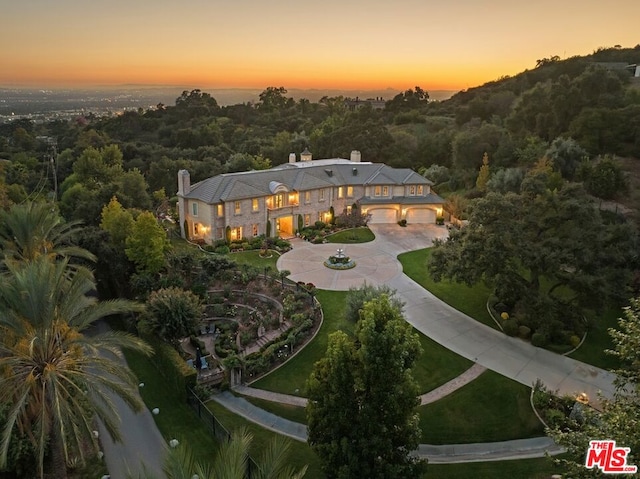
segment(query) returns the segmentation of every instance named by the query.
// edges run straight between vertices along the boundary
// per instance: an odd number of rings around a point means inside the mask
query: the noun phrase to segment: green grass
[[[371,230],[367,227],[361,227],[341,231],[326,237],[327,241],[330,243],[342,243],[346,244],[365,243],[375,240],[375,236]]]
[[[510,479],[514,478],[523,479],[539,479],[548,478],[551,474],[560,472],[548,458],[474,463],[450,464],[432,464],[428,465],[427,473],[422,477],[426,479]],[[223,407],[212,401],[207,404],[216,416],[228,429],[232,430],[246,425],[254,435],[254,447],[251,453],[254,457],[258,456],[265,444],[276,434],[244,419],[230,412]],[[308,469],[305,479],[321,479],[325,477],[321,471],[319,459],[307,444],[292,440],[291,444],[292,448],[289,456],[292,464],[297,467],[308,465]]]
[[[271,258],[261,258],[259,254],[260,250],[248,250],[250,251],[245,251],[228,254],[227,258],[235,262],[240,265],[247,264],[259,268],[262,272],[265,267],[270,267],[272,271],[276,271],[276,263],[279,256],[278,252],[272,251]]]
[[[423,479],[515,479],[547,479],[554,474],[558,474],[562,472],[552,463],[552,459],[546,458],[539,458],[535,459],[529,459],[504,461],[473,463],[447,464],[432,464],[428,465],[427,473]]]
[[[471,287],[445,280],[436,283],[429,276],[426,265],[430,252],[429,248],[401,254],[398,258],[402,265],[405,274],[443,301],[473,318],[493,328],[499,329],[487,311],[486,306],[487,300],[492,291],[482,284],[477,284]]]
[[[533,412],[529,402],[530,388],[491,371],[486,371],[477,379],[441,400],[431,404],[419,407],[422,442],[432,444],[467,443],[500,441],[540,436],[544,435],[542,426]]]
[[[288,394],[304,396],[306,381],[313,369],[313,365],[325,355],[328,341],[329,334],[335,331],[340,330],[352,333],[355,325],[344,319],[345,298],[348,292],[342,292],[318,290],[317,297],[322,305],[324,313],[324,323],[316,338],[298,355],[282,367],[252,384],[253,387]],[[423,353],[413,369],[414,378],[419,382],[421,392],[427,392],[443,384],[459,375],[471,366],[472,362],[452,352],[418,332],[414,331],[419,335]]]
[[[420,386],[421,393],[426,393],[444,384],[450,380],[458,376],[473,365],[473,362],[456,354],[414,329],[414,331],[419,337],[423,352],[414,366],[412,372],[414,378]]]
[[[569,355],[571,358],[606,369],[615,369],[621,366],[620,362],[617,357],[605,353],[604,350],[613,349],[614,345],[608,332],[609,328],[618,328],[617,319],[623,315],[622,308],[610,308],[599,314],[592,312],[587,314],[589,326],[586,340],[580,348]]]
[[[153,364],[151,359],[131,351],[125,351],[125,357],[130,368],[145,385],[140,391],[142,398],[149,409],[159,407],[160,415],[154,415],[153,418],[164,438],[168,441],[174,438],[187,440],[196,458],[201,461],[212,461],[213,452],[217,447],[217,442],[186,403],[181,394],[169,385]]]
[[[294,358],[275,371],[271,373],[252,384],[253,387],[292,395],[304,396],[307,379],[312,371],[313,365],[325,355],[328,342],[328,335],[336,330],[353,331],[353,325],[344,319],[345,298],[348,292],[342,292],[318,290],[316,296],[322,305],[324,313],[324,322],[315,339],[310,343]]]
[[[252,447],[250,453],[254,459],[259,460],[260,455],[270,441],[278,434],[255,424],[243,418],[232,413],[222,406],[211,400],[207,405],[219,421],[230,431],[246,426],[253,435]],[[307,464],[308,469],[304,479],[321,479],[325,477],[320,468],[320,462],[317,456],[307,444],[291,439],[289,444],[291,446],[288,457],[288,463],[298,469]]]
[[[283,418],[287,419],[291,421],[303,424],[307,424],[306,410],[302,407],[284,404],[248,396],[242,396],[243,398],[257,407]]]

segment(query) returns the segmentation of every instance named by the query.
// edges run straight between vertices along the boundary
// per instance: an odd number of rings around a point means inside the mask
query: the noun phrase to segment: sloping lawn
[[[436,283],[430,278],[427,268],[427,261],[431,250],[427,248],[398,255],[398,259],[401,263],[405,274],[443,301],[475,319],[495,329],[499,329],[485,308],[491,291],[484,284],[477,284],[471,287],[446,280]]]
[[[422,442],[430,444],[450,444],[500,441],[540,436],[544,435],[543,427],[533,412],[529,402],[530,388],[491,371],[487,371],[472,382],[435,403],[419,407],[420,425],[422,432]]]
[[[159,408],[162,413],[152,416],[162,434],[167,441],[174,438],[188,440],[191,449],[198,460],[204,462],[210,462],[213,458],[213,453],[217,448],[217,442],[204,425],[186,403],[181,394],[171,387],[153,364],[151,359],[133,351],[125,350],[124,352],[128,365],[142,383],[144,381],[144,387],[140,389],[140,393],[148,409]]]
[[[206,404],[220,422],[231,432],[241,427],[246,426],[253,436],[252,447],[250,453],[254,459],[259,460],[260,455],[272,439],[279,434],[262,427],[230,412],[225,408],[214,401],[210,401]],[[325,477],[320,468],[320,462],[317,456],[306,443],[290,439],[290,447],[287,463],[299,469],[305,465],[309,466],[304,477],[307,479],[322,479]]]
[[[272,391],[301,396],[305,396],[305,384],[313,369],[313,365],[325,355],[328,341],[329,334],[335,331],[341,330],[352,334],[355,325],[344,319],[344,311],[347,292],[342,292],[318,290],[317,297],[322,305],[324,313],[324,323],[316,338],[299,354],[280,368],[255,382],[252,386],[258,388]],[[420,392],[427,392],[458,376],[472,365],[472,362],[454,353],[416,331],[420,338],[423,352],[413,370],[414,377],[420,385]]]
[[[322,305],[324,316],[324,322],[315,339],[304,348],[299,354],[275,371],[260,379],[251,385],[258,388],[288,394],[301,396],[305,395],[306,382],[312,371],[314,363],[325,355],[328,342],[329,333],[339,330],[350,332],[353,330],[353,325],[344,319],[345,298],[348,292],[341,292],[318,290],[316,296]]]
[[[271,258],[263,258],[259,256],[260,250],[250,250],[248,251],[244,251],[232,253],[225,255],[228,259],[235,262],[240,265],[246,264],[257,267],[260,271],[264,271],[264,267],[269,267],[273,273],[277,271],[276,266],[277,259],[279,258],[279,254],[275,251],[271,251]]]
[[[614,346],[608,331],[609,328],[613,328],[618,329],[617,319],[623,315],[622,307],[618,308],[610,308],[599,314],[592,312],[587,313],[589,324],[586,340],[578,350],[569,355],[571,358],[606,369],[614,369],[618,368],[622,365],[616,356],[605,353],[605,350],[611,350]]]
[[[326,237],[326,240],[330,243],[340,243],[347,244],[364,243],[372,241],[376,238],[374,234],[368,227],[361,227],[341,231]]]

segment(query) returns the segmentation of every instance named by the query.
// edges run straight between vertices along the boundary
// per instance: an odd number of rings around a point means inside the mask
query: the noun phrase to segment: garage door
[[[407,211],[407,223],[412,224],[434,224],[436,221],[436,212],[431,209],[412,209]]]
[[[384,223],[394,223],[397,221],[396,216],[396,209],[375,209],[373,210],[369,210],[371,217],[369,223],[375,224]]]

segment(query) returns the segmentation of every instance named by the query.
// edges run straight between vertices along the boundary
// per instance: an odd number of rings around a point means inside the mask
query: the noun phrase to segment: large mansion
[[[369,223],[394,223],[404,218],[409,223],[436,223],[436,217],[442,215],[443,199],[431,191],[432,182],[408,168],[393,168],[380,163],[362,162],[358,151],[352,151],[350,159],[329,159],[313,160],[311,154],[305,149],[298,162],[295,152],[290,155],[289,162],[267,170],[222,174],[191,185],[189,172],[183,169],[178,172],[178,206],[182,235],[194,239],[201,239],[208,243],[230,236],[231,240],[261,235],[274,236],[293,236],[300,227],[312,225],[317,221],[330,222],[332,212],[337,215],[350,210],[354,204],[370,217]]]

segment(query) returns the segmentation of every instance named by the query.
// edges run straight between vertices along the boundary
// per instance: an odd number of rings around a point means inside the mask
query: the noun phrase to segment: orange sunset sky
[[[537,59],[557,55],[562,57],[587,54],[601,46],[633,47],[640,42],[640,0],[395,0],[297,0],[0,0],[0,86],[42,88],[100,86],[131,84],[186,86],[202,88],[260,88],[272,85],[289,88],[404,89],[418,84],[427,90],[463,89],[534,67]]]

